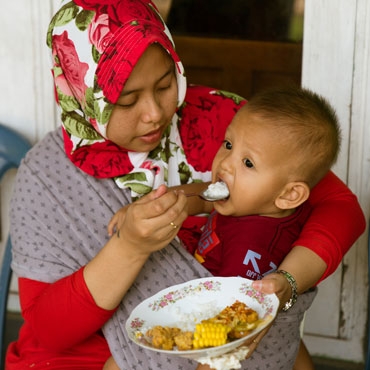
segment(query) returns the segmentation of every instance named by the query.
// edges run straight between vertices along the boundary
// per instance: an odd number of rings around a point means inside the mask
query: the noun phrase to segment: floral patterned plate
[[[126,329],[130,339],[141,347],[159,352],[197,360],[204,357],[215,357],[229,352],[242,345],[245,340],[263,330],[275,317],[279,305],[279,301],[275,294],[264,294],[257,291],[251,285],[252,281],[244,278],[236,277],[212,277],[198,279],[164,289],[141,303],[134,309],[126,323]],[[176,350],[161,350],[152,347],[145,339],[145,332],[150,328],[156,325],[178,327],[183,330],[194,331],[195,324],[203,320],[214,316],[227,306],[233,304],[236,300],[243,302],[251,308],[256,310],[262,320],[261,324],[247,336],[220,346],[197,350],[180,351]]]

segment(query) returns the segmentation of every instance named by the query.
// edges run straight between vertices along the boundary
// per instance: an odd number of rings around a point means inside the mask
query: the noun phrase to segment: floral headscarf
[[[237,95],[201,86],[187,86],[183,67],[174,49],[171,35],[152,2],[148,0],[75,0],[64,4],[52,19],[48,30],[47,43],[52,50],[54,63],[53,70],[57,100],[61,108],[65,152],[74,165],[95,178],[113,178],[118,187],[130,189],[133,200],[165,183],[169,186],[198,182],[210,181],[212,160],[224,138],[226,128],[236,112],[245,102]],[[178,89],[178,108],[159,145],[149,153],[131,152],[118,146],[106,138],[106,128],[114,105],[139,58],[151,43],[158,43],[167,51],[175,63]],[[188,217],[178,235],[190,250],[197,245],[200,229],[205,222],[204,218]]]
[[[106,138],[106,129],[114,104],[118,99],[127,80],[137,62],[149,45],[157,42],[167,51],[175,63],[178,89],[178,107],[183,102],[186,90],[186,81],[182,64],[175,51],[171,35],[152,2],[143,0],[107,0],[103,1],[83,0],[74,0],[63,5],[53,18],[50,24],[47,37],[47,44],[52,49],[53,59],[53,72],[57,101],[61,108],[66,153],[73,163],[87,173],[98,178],[115,178],[117,185],[123,188],[130,187],[134,197],[144,194],[168,179],[168,163],[160,163],[149,153],[139,153],[129,152],[119,147]],[[162,149],[171,143],[170,151],[183,155],[175,125],[171,125],[161,143]],[[173,178],[171,183],[180,184],[179,179]],[[174,116],[173,123],[178,120]]]

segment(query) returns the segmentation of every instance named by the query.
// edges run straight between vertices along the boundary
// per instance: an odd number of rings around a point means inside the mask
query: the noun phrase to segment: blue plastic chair
[[[5,126],[0,123],[0,182],[5,174],[10,168],[18,168],[22,158],[31,147],[30,143],[14,131]],[[11,241],[9,236],[8,236],[1,265],[0,276],[0,359],[2,364],[4,359],[6,350],[4,341],[5,339],[5,330],[8,296],[12,273],[11,266],[11,260],[12,256],[11,251]]]

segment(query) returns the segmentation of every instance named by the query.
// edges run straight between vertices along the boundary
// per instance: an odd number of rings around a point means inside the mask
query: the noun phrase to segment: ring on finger
[[[177,229],[178,227],[174,222],[170,222],[170,226],[174,227],[173,228],[173,229]]]

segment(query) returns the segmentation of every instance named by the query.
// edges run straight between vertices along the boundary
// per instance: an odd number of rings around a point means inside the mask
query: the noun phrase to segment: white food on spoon
[[[203,192],[203,196],[206,198],[215,200],[219,200],[227,198],[229,195],[229,191],[227,185],[222,181],[218,181],[218,182],[210,184],[207,189]]]

